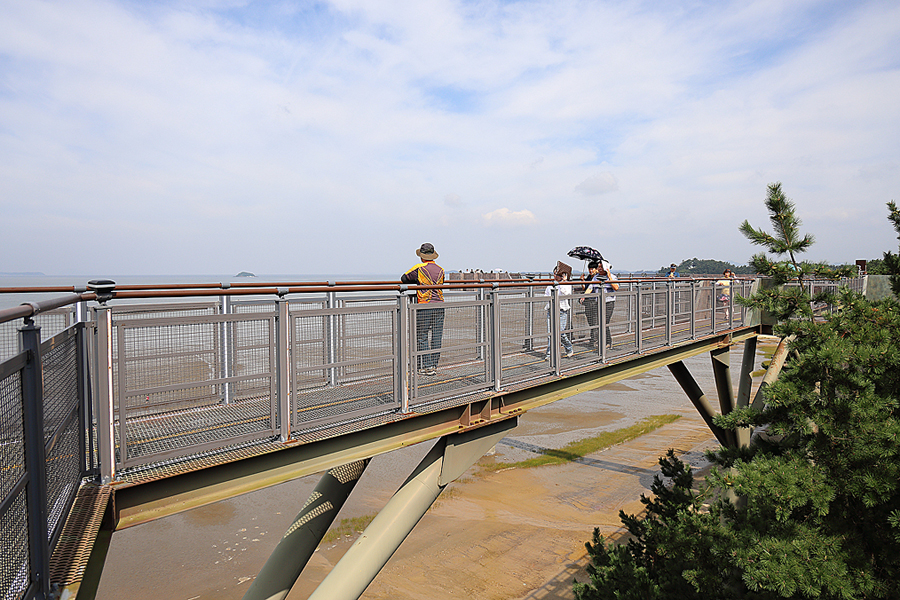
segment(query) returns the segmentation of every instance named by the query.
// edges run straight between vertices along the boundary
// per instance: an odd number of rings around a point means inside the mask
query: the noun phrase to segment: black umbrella
[[[578,246],[568,252],[567,255],[571,257],[587,261],[593,260],[600,261],[604,261],[602,254],[594,248],[587,246]]]

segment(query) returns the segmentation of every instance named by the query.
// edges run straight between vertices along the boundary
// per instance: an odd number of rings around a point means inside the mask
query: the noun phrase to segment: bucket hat
[[[439,256],[434,247],[431,243],[423,243],[416,253],[422,260],[436,260]]]

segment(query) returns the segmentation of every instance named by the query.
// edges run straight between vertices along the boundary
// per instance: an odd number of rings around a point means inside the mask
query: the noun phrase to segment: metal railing
[[[419,343],[434,305],[415,303],[415,286],[354,284],[256,289],[195,289],[121,292],[121,297],[146,300],[141,304],[119,304],[108,295],[87,312],[85,303],[98,298],[92,293],[0,311],[0,413],[3,427],[0,442],[0,528],[5,543],[0,555],[0,597],[31,598],[49,589],[47,565],[78,487],[87,476],[108,483],[133,471],[248,444],[295,439],[317,430],[347,431],[371,426],[371,419],[390,419],[466,403],[471,397],[541,380],[750,325],[752,316],[734,299],[751,294],[752,280],[733,280],[727,287],[710,280],[622,280],[616,293],[584,294],[575,282],[565,329],[560,327],[561,296],[557,285],[545,296],[546,281],[469,282],[445,286],[439,349]],[[564,337],[572,343],[571,356],[559,350]],[[420,366],[433,358],[437,367],[433,374]],[[25,318],[25,325],[13,328],[11,319]],[[178,296],[179,302],[158,302],[158,298]]]
[[[0,364],[0,413],[2,420],[0,447],[0,528],[4,542],[0,551],[0,594],[4,598],[50,597],[49,572],[50,558],[83,478],[94,471],[96,466],[89,425],[91,418],[85,374],[87,374],[83,323],[76,324],[41,343],[40,328],[31,321],[18,331],[20,353]]]

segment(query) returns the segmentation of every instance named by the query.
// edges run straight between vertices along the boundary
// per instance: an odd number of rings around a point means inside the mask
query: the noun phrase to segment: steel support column
[[[738,386],[738,393],[736,399],[736,405],[739,409],[750,405],[750,396],[752,385],[752,375],[755,365],[755,359],[757,347],[757,338],[753,337],[744,342],[744,349]],[[751,432],[751,428],[739,428],[736,432],[738,445],[741,447],[748,447],[750,442]]]
[[[726,346],[721,348],[713,349],[710,353],[720,407],[721,414],[725,415],[730,413],[735,407],[735,400],[730,371],[730,346]],[[727,431],[728,438],[732,447],[737,447],[737,437],[735,431]]]
[[[300,574],[336,517],[369,463],[369,458],[330,469],[321,479],[300,512],[296,517],[244,596],[242,600],[282,600],[287,596]]]
[[[309,600],[343,600],[359,598],[446,486],[461,475],[480,457],[517,425],[517,419],[509,419],[480,428],[446,436],[439,440],[392,498],[309,598]]]
[[[755,409],[762,410],[765,402],[765,396],[764,392],[765,388],[777,379],[788,355],[788,346],[795,336],[790,336],[781,340],[772,357],[766,372],[754,398],[751,405]]]
[[[729,446],[731,443],[729,432],[719,427],[713,423],[713,418],[716,414],[713,410],[707,398],[698,385],[683,362],[680,361],[667,365],[670,371],[678,382],[698,411],[701,416],[717,439],[724,446]]]

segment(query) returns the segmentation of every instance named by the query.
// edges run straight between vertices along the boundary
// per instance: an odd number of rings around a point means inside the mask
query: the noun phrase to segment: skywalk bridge
[[[584,294],[573,294],[570,327],[560,332],[558,289],[545,280],[454,281],[444,286],[445,326],[437,374],[424,376],[415,366],[426,351],[417,348],[416,314],[429,306],[415,304],[416,287],[384,282],[247,283],[116,287],[110,282],[93,282],[89,289],[0,290],[28,294],[35,299],[0,312],[0,427],[2,563],[0,597],[41,598],[61,589],[80,598],[92,598],[112,531],[314,473],[328,471],[298,518],[248,592],[246,598],[284,598],[372,456],[440,437],[419,467],[312,597],[316,598],[358,598],[441,491],[511,430],[524,411],[667,364],[723,445],[741,443],[741,432],[721,431],[710,422],[715,411],[680,361],[709,351],[722,413],[748,403],[756,337],[768,326],[733,300],[750,294],[757,280],[736,280],[722,287],[712,279],[620,279],[610,324],[612,347],[590,345],[592,336],[603,341],[607,294],[599,297],[599,326],[591,327],[584,316]],[[729,346],[745,341],[745,356],[735,397],[728,366]],[[568,335],[575,346],[572,357],[560,353],[561,335]],[[69,294],[42,300],[52,292]]]

